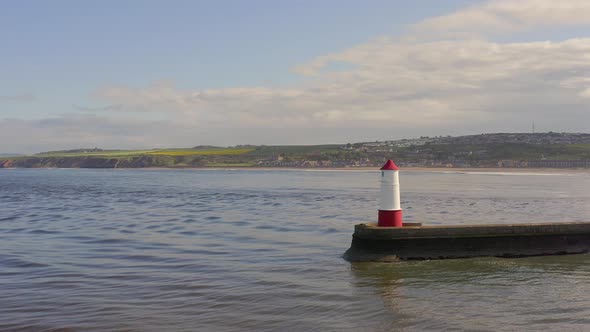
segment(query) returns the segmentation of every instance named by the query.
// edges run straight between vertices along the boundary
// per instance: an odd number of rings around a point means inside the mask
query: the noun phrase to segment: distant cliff
[[[82,156],[78,157],[25,157],[0,160],[0,168],[133,168],[156,167],[193,167],[206,166],[205,162],[199,159],[192,159],[187,162],[186,158],[170,156],[140,156],[127,158],[123,159],[119,158],[110,158],[90,156]]]

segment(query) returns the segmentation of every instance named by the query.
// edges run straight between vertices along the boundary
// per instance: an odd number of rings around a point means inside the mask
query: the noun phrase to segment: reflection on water
[[[0,331],[164,331],[205,331],[282,330],[353,331],[470,329],[489,330],[581,330],[589,324],[589,255],[544,257],[521,259],[478,259],[392,263],[349,264],[340,257],[349,246],[354,223],[375,220],[379,172],[229,171],[169,170],[1,170],[0,177]],[[590,220],[590,176],[584,173],[553,176],[484,174],[401,173],[402,202],[407,220],[428,223],[497,223]]]
[[[516,259],[486,258],[388,263],[353,263],[351,267],[356,287],[371,289],[383,299],[385,311],[401,319],[391,322],[387,329],[436,330],[456,329],[461,330],[508,331],[519,330],[551,330],[559,326],[559,330],[571,330],[580,331],[590,326],[590,301],[587,296],[590,291],[590,254],[578,255],[538,257]]]

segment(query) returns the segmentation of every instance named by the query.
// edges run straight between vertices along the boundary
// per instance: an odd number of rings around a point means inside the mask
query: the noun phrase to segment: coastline
[[[495,167],[469,168],[422,167],[400,167],[400,171],[407,172],[431,172],[454,173],[553,173],[590,173],[590,168],[586,169],[578,168],[504,168]],[[228,166],[216,167],[184,167],[180,168],[172,167],[149,167],[140,169],[167,170],[179,170],[183,169],[190,170],[229,170],[262,171],[315,171],[319,172],[324,171],[362,172],[373,171],[378,171],[380,167],[376,166],[372,167],[326,167],[308,168],[286,167],[274,167]],[[127,169],[138,169],[136,168],[124,168]]]
[[[590,168],[586,169],[580,168],[504,168],[496,167],[468,168],[439,168],[417,167],[410,167],[401,169],[404,170],[418,172],[430,172],[428,171],[437,172],[462,173],[499,173],[497,172],[506,173],[562,173],[566,172],[575,173],[590,173]]]
[[[62,168],[46,167],[32,168],[10,167],[0,169],[53,169],[96,169],[125,170],[206,170],[217,171],[221,170],[250,171],[295,171],[328,172],[338,171],[347,172],[361,172],[378,171],[380,167],[343,167],[339,168],[329,167],[306,168],[288,167],[263,167],[241,166],[214,166],[212,167],[132,167],[110,168],[90,168],[80,167]],[[467,173],[498,174],[496,173],[519,174],[545,174],[576,173],[574,174],[586,173],[590,174],[590,168],[505,168],[493,167],[471,168],[456,168],[434,167],[401,167],[399,171],[406,172],[424,172],[447,173],[455,173],[460,174]]]

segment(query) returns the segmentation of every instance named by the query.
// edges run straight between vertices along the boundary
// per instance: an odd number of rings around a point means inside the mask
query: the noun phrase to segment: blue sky
[[[24,1],[0,3],[0,152],[37,152],[41,150],[93,146],[108,148],[140,148],[210,144],[307,144],[498,131],[524,131],[534,119],[539,127],[557,131],[587,131],[588,88],[587,43],[590,8],[582,1],[553,2],[548,0],[498,1],[103,1]],[[569,60],[539,69],[539,63],[567,53]],[[13,140],[15,130],[30,132],[27,139]],[[534,102],[529,107],[525,101],[542,94],[548,99]],[[559,114],[568,108],[568,122]],[[532,43],[546,40],[550,46]],[[159,134],[146,132],[158,128]]]
[[[122,84],[141,85],[151,81],[165,79],[174,80],[179,86],[198,89],[240,86],[256,86],[267,83],[286,84],[298,79],[289,69],[318,55],[340,50],[363,42],[376,35],[398,33],[408,24],[426,15],[442,13],[465,1],[448,1],[445,6],[429,1],[415,1],[409,6],[406,1],[370,1],[366,3],[351,1],[109,1],[90,2],[70,1],[24,1],[3,4],[0,14],[0,39],[4,44],[0,59],[1,71],[11,79],[2,81],[2,89],[8,93],[34,90],[41,94],[57,92],[66,100],[108,84]]]

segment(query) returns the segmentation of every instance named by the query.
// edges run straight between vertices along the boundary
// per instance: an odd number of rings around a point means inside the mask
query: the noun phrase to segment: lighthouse
[[[381,184],[378,217],[378,227],[403,227],[402,215],[402,211],[400,203],[399,174],[399,168],[392,160],[388,160],[381,169]]]
[[[378,223],[361,223],[355,225],[350,248],[344,254],[344,258],[351,262],[373,261],[378,262],[390,262],[402,260],[457,258],[478,257],[519,257],[547,255],[577,254],[590,252],[590,222],[521,223],[465,225],[461,224],[449,225],[422,225],[422,223],[403,223],[400,203],[399,168],[392,160],[388,160],[380,170],[380,178],[381,188],[379,202]]]

